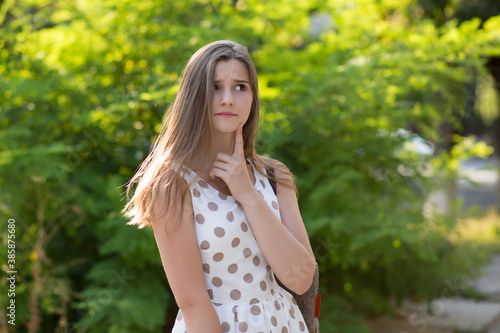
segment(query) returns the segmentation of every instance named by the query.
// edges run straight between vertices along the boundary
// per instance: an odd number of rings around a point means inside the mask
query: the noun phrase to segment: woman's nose
[[[230,89],[224,89],[221,98],[221,105],[226,106],[232,106],[234,102],[233,99],[232,93]]]

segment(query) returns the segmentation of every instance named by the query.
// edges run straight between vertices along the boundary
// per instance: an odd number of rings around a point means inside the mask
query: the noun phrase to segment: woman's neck
[[[209,163],[214,163],[217,153],[224,153],[230,155],[234,154],[235,138],[235,133],[214,133],[213,136],[210,153],[209,159]]]
[[[218,134],[214,133],[212,143],[210,146],[209,151],[200,151],[196,158],[190,162],[192,169],[204,176],[208,175],[208,171],[209,172],[212,165],[215,160],[218,153],[222,153],[230,155],[234,154],[234,145],[235,135],[234,133],[224,134]]]

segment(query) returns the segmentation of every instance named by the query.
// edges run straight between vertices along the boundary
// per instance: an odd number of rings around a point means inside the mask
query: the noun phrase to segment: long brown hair
[[[255,137],[258,129],[259,117],[258,83],[256,70],[248,50],[243,46],[233,41],[221,40],[206,45],[193,54],[186,67],[180,81],[180,87],[173,103],[168,109],[159,132],[148,155],[142,163],[137,171],[127,184],[126,194],[128,199],[135,183],[135,192],[122,211],[130,220],[127,224],[135,224],[140,228],[151,225],[153,206],[159,202],[166,202],[165,209],[162,215],[167,214],[166,219],[169,219],[170,205],[183,204],[182,198],[191,183],[186,186],[181,174],[182,166],[190,167],[201,162],[205,156],[202,152],[209,152],[212,138],[211,108],[214,88],[214,73],[216,62],[235,59],[240,61],[247,67],[251,89],[253,93],[253,99],[249,117],[243,128],[244,154],[257,171],[267,177],[263,170],[265,168],[274,168],[292,177],[287,168],[277,161],[258,156],[255,149]],[[278,183],[295,189],[295,184],[288,179],[276,178]]]

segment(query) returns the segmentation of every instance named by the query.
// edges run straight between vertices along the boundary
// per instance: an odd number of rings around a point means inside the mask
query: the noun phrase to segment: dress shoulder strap
[[[184,165],[181,169],[180,173],[181,177],[185,179],[187,183],[190,183],[193,179],[197,177],[197,174],[189,168],[185,166]]]

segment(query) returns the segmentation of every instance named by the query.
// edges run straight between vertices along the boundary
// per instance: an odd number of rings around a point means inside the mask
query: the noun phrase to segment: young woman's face
[[[235,59],[231,59],[227,61],[218,61],[215,67],[214,76],[214,90],[212,104],[212,110],[213,128],[215,132],[224,133],[230,133],[235,132],[240,123],[245,124],[249,116],[253,99],[253,94],[251,90],[249,76],[247,69],[241,61]]]

